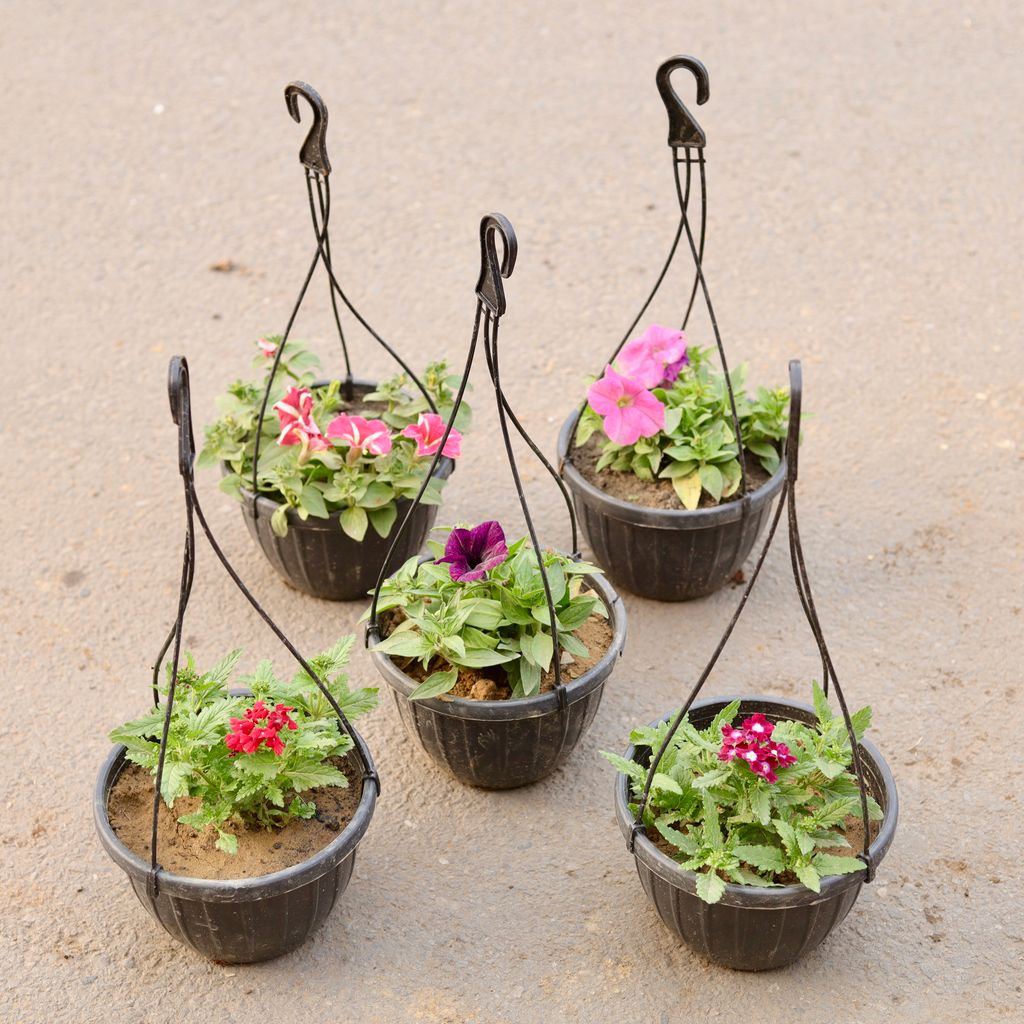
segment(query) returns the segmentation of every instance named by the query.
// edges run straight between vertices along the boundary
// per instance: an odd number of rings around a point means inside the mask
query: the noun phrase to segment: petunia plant
[[[575,445],[582,446],[596,433],[600,434],[601,455],[595,466],[596,472],[631,473],[644,481],[669,480],[684,508],[694,510],[704,501],[722,502],[737,493],[741,482],[739,452],[725,376],[709,363],[706,350],[688,344],[684,332],[652,324],[643,334],[627,343],[616,361],[588,388],[587,403],[576,430]],[[770,475],[779,467],[781,443],[786,433],[788,392],[761,388],[753,398],[744,391],[745,366],[730,371],[743,445],[749,460],[756,460]]]
[[[237,852],[237,835],[224,827],[230,820],[251,828],[279,828],[296,818],[310,818],[316,813],[315,789],[325,786],[345,787],[349,784],[338,760],[352,749],[352,739],[341,730],[334,709],[310,677],[302,670],[289,681],[278,679],[269,660],[259,663],[253,673],[238,680],[251,692],[251,696],[233,696],[227,684],[242,652],[235,649],[210,670],[199,672],[190,653],[179,670],[161,785],[161,797],[169,809],[182,797],[198,798],[198,809],[177,819],[201,832],[208,827],[217,833],[216,846],[227,854]],[[350,721],[376,706],[377,689],[349,689],[344,671],[354,637],[348,636],[309,662]],[[111,741],[126,745],[126,759],[156,774],[164,714],[162,705],[112,731]]]
[[[657,767],[642,821],[650,834],[671,848],[682,869],[696,872],[696,893],[709,904],[720,900],[728,883],[766,887],[799,883],[818,893],[822,877],[859,871],[863,866],[846,836],[847,827],[861,820],[859,783],[850,769],[852,753],[844,719],[833,714],[819,684],[812,684],[817,725],[788,720],[773,722],[757,713],[734,725],[741,704],[736,700],[722,709],[705,729],[697,729],[686,716]],[[604,756],[630,779],[634,799],[640,801],[649,766],[605,751]],[[649,751],[659,749],[670,727],[665,723],[634,730],[630,742]],[[865,706],[851,717],[858,742],[870,724],[871,709]],[[878,821],[883,815],[875,799],[868,797],[869,817]]]
[[[544,673],[552,670],[554,647],[549,611],[536,553],[525,537],[508,544],[500,523],[490,520],[471,528],[452,528],[444,545],[437,541],[428,542],[435,560],[410,559],[383,584],[378,609],[391,612],[392,631],[374,648],[407,667],[418,664],[426,676],[410,698],[421,699],[448,693],[457,683],[460,669],[499,668],[506,675],[513,699],[540,693]],[[542,554],[557,619],[558,640],[563,661],[588,657],[588,649],[575,633],[592,615],[608,615],[600,597],[584,588],[585,577],[601,571],[595,566],[547,549]]]
[[[401,374],[349,402],[345,400],[339,380],[316,383],[317,358],[299,343],[290,341],[279,362],[263,423],[257,478],[258,492],[279,503],[271,518],[272,529],[281,537],[287,534],[289,509],[302,520],[339,514],[340,529],[359,542],[371,527],[380,537],[388,537],[397,517],[397,501],[415,497],[437,451],[451,412],[459,379],[448,374],[445,362],[430,364],[422,378],[439,411],[434,414],[426,400]],[[238,499],[252,484],[252,468],[259,411],[280,338],[259,339],[255,365],[265,373],[262,383],[236,381],[218,401],[221,416],[207,428],[205,444],[197,462],[201,465],[223,465],[227,471],[220,486]],[[462,434],[453,428],[442,453],[453,460],[461,455]],[[421,501],[438,505],[443,479],[432,477]],[[470,413],[463,402],[456,421],[466,430]]]

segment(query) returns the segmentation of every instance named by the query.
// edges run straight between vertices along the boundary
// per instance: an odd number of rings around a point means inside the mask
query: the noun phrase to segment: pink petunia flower
[[[665,406],[646,388],[618,372],[609,364],[603,377],[590,386],[587,395],[589,406],[603,418],[603,430],[615,444],[623,446],[634,444],[642,437],[651,437],[663,430],[665,423]]]
[[[293,387],[272,407],[277,414],[281,428],[281,433],[276,442],[280,446],[302,445],[298,460],[300,464],[305,463],[312,452],[327,450],[331,445],[323,436],[312,416],[312,396],[308,389]]]
[[[688,363],[686,336],[684,332],[653,324],[647,328],[643,335],[627,343],[620,354],[618,361],[624,375],[649,388],[671,384],[676,380],[683,365]]]
[[[262,354],[265,358],[270,359],[275,356],[278,347],[276,343],[272,342],[265,338],[261,338],[257,342]]]
[[[392,439],[386,423],[378,419],[368,420],[360,416],[352,416],[341,414],[333,419],[327,426],[326,435],[340,440],[356,450],[376,455],[384,455],[391,451]]]
[[[416,439],[417,456],[431,456],[436,453],[446,430],[446,426],[440,415],[433,413],[421,413],[416,424],[407,425],[402,431],[402,436]],[[453,459],[461,456],[462,435],[453,427],[444,446],[443,455]]]

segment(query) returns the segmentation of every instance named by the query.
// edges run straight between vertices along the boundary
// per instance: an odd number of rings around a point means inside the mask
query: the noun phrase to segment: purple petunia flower
[[[486,521],[471,529],[456,528],[452,530],[445,547],[444,557],[437,559],[438,563],[450,563],[450,577],[457,582],[468,582],[482,579],[489,570],[502,563],[508,556],[505,534],[498,521]]]

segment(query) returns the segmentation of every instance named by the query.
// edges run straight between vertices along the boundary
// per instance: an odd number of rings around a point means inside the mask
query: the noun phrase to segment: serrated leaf
[[[642,786],[646,779],[647,771],[642,766],[619,755],[611,752],[601,751],[601,755],[618,771],[628,776],[634,784]]]
[[[860,709],[851,715],[851,723],[853,727],[855,735],[858,741],[862,740],[866,731],[870,728],[872,717],[872,710],[870,706],[865,706]]]
[[[726,884],[713,870],[697,873],[696,886],[697,895],[705,902],[709,904],[715,904],[720,900],[725,891]]]
[[[820,877],[815,867],[809,864],[794,867],[794,871],[801,883],[816,893],[820,893]]]
[[[692,784],[695,789],[709,789],[723,782],[731,775],[732,771],[730,767],[726,767],[716,769],[699,776],[693,777]]]
[[[237,853],[238,839],[234,834],[218,829],[218,838],[215,844],[216,848],[227,854],[233,855]]]
[[[333,786],[344,787],[348,785],[345,775],[339,770],[328,764],[322,764],[302,769],[292,769],[287,772],[287,778],[291,788],[298,792],[323,786]]]
[[[699,847],[696,841],[690,836],[659,819],[655,819],[655,828],[670,844],[691,857],[698,852]]]
[[[775,873],[782,873],[786,868],[783,852],[776,847],[761,844],[753,845],[739,845],[732,848],[732,853],[741,860],[762,871],[769,871]]]
[[[768,826],[771,820],[772,800],[770,792],[766,786],[757,785],[750,789],[750,798],[751,810],[759,822],[764,826]]]
[[[653,777],[652,784],[652,791],[657,790],[668,792],[678,795],[682,795],[683,791],[679,784],[672,778],[668,775],[662,772],[656,772]]]
[[[817,873],[822,877],[856,872],[865,868],[865,864],[855,856],[847,857],[823,853],[819,853],[812,859],[812,864]]]
[[[824,729],[831,722],[834,717],[823,690],[820,684],[815,679],[812,683],[813,702],[816,714],[820,726]]]

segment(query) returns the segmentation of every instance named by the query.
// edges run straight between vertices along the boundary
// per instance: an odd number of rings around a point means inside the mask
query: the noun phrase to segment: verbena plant
[[[419,700],[449,692],[457,682],[459,668],[477,669],[500,665],[505,669],[514,699],[539,693],[543,674],[552,668],[554,649],[550,618],[536,554],[525,537],[507,545],[503,528],[493,520],[471,529],[452,528],[446,544],[427,542],[437,560],[420,562],[418,557],[411,558],[383,584],[378,610],[399,612],[397,625],[374,650],[419,665],[430,673],[409,697]],[[583,590],[583,579],[602,570],[551,550],[542,555],[554,605],[562,654],[565,661],[589,656],[587,647],[574,633],[592,614],[608,615],[601,598]]]
[[[304,521],[310,517],[325,518],[338,511],[342,531],[361,542],[368,528],[387,538],[396,520],[398,499],[415,497],[439,446],[460,378],[448,374],[445,362],[430,363],[422,378],[440,413],[433,414],[425,397],[402,374],[385,381],[351,405],[380,402],[383,408],[372,418],[350,414],[350,403],[344,401],[339,380],[314,388],[318,358],[297,342],[289,341],[278,367],[263,423],[257,481],[258,491],[278,503],[270,524],[279,537],[287,534],[289,508]],[[222,416],[206,428],[205,444],[197,462],[202,466],[225,464],[231,469],[220,484],[223,490],[241,500],[241,490],[251,488],[255,436],[260,406],[280,338],[260,339],[260,352],[253,365],[265,371],[262,382],[235,381],[217,403]],[[443,480],[433,477],[421,501],[427,504],[439,504]],[[461,433],[454,428],[443,452],[453,459],[461,454]],[[463,402],[456,421],[467,430],[470,412]]]
[[[303,670],[286,682],[276,677],[270,661],[261,661],[253,673],[238,680],[253,693],[251,697],[230,696],[227,683],[242,652],[235,649],[210,670],[200,674],[190,653],[179,670],[160,792],[169,809],[180,797],[198,797],[199,809],[177,820],[200,831],[210,825],[218,832],[216,847],[227,853],[237,852],[237,837],[222,827],[232,818],[251,828],[279,828],[296,818],[311,818],[316,812],[315,803],[302,795],[321,786],[348,786],[345,774],[329,760],[345,755],[353,746],[326,697]],[[349,690],[344,671],[354,638],[350,635],[309,662],[350,721],[371,710],[377,704],[376,688]],[[126,759],[156,774],[165,709],[158,707],[112,731],[110,739],[126,747]]]
[[[719,901],[727,883],[771,887],[796,880],[818,893],[822,877],[858,871],[864,866],[858,858],[825,851],[849,847],[844,828],[848,817],[861,815],[859,784],[850,769],[852,753],[843,717],[834,716],[820,686],[813,684],[816,727],[789,720],[771,723],[758,713],[733,726],[741,702],[734,701],[720,711],[706,729],[697,729],[686,716],[657,767],[642,821],[675,849],[681,869],[697,872],[696,892],[707,904]],[[605,751],[604,756],[630,779],[633,798],[640,800],[649,767]],[[630,739],[635,746],[658,750],[668,731],[668,723],[633,730]],[[864,707],[851,717],[858,742],[870,724],[871,708]],[[883,817],[878,803],[869,796],[869,815],[873,821]],[[639,803],[630,805],[634,815]]]
[[[604,436],[596,471],[630,472],[642,480],[668,479],[685,509],[696,510],[704,492],[716,501],[732,496],[741,484],[741,468],[725,376],[708,362],[708,350],[686,344],[685,333],[653,325],[641,337],[627,343],[619,357],[588,390],[588,402],[577,428],[575,444],[581,446],[598,430]],[[755,399],[745,392],[745,365],[730,371],[744,449],[771,475],[780,464],[780,443],[786,435],[788,391],[759,388]]]

